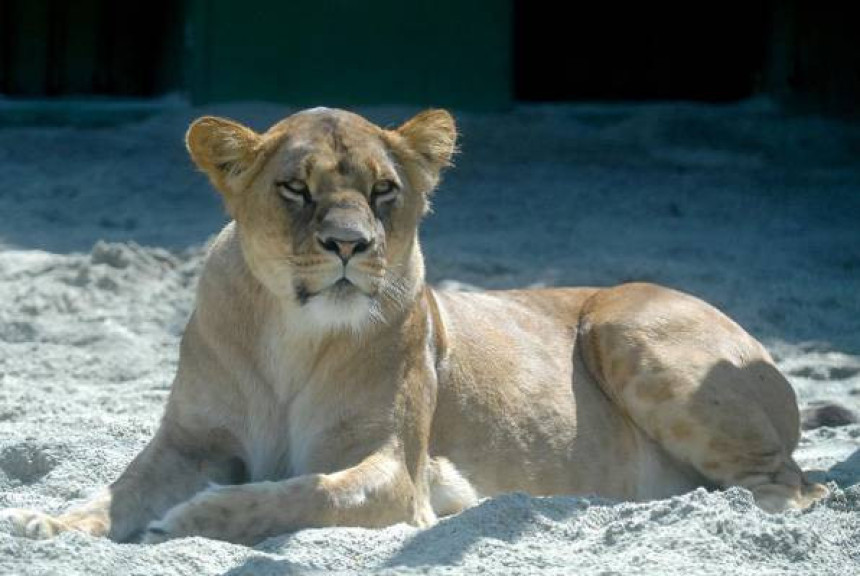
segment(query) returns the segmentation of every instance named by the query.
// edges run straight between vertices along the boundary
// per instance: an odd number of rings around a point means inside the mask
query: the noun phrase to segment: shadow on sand
[[[840,488],[845,489],[856,484],[860,484],[860,449],[858,449],[846,459],[837,463],[827,470],[811,470],[807,471],[809,478],[819,483],[835,482]]]
[[[514,493],[500,496],[486,501],[453,517],[446,518],[433,527],[419,532],[385,563],[387,568],[424,566],[429,564],[455,566],[461,563],[466,553],[480,540],[495,540],[502,544],[515,543],[525,532],[536,529],[540,530],[550,520],[555,522],[568,521],[596,505],[611,506],[616,503],[605,499],[557,496],[549,498],[534,498],[522,493]],[[428,562],[428,550],[435,551],[432,561]]]

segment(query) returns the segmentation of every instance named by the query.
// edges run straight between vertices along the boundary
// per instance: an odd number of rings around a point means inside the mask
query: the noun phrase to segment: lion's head
[[[245,260],[255,277],[283,302],[310,315],[307,319],[321,327],[358,329],[374,319],[382,321],[404,304],[423,282],[423,265],[417,243],[418,224],[428,205],[428,196],[437,183],[441,169],[448,165],[455,148],[456,130],[452,115],[442,110],[427,110],[395,130],[385,130],[355,114],[340,110],[318,108],[291,115],[262,134],[229,120],[207,116],[194,121],[187,134],[187,146],[193,159],[224,197],[229,214],[235,219]]]

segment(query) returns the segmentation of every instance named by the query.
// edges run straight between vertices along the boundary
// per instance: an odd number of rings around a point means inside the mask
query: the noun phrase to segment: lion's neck
[[[262,320],[258,328],[258,363],[279,400],[287,403],[308,387],[335,386],[358,375],[375,350],[394,350],[405,339],[404,334],[411,332],[415,317],[425,313],[423,268],[415,269],[410,268],[411,276],[403,279],[397,300],[383,302],[378,317],[369,319],[357,327],[338,327],[314,326],[304,310],[292,304],[270,300],[271,310]]]
[[[384,350],[401,345],[405,334],[426,313],[423,259],[417,241],[399,266],[392,267],[397,279],[397,291],[379,299],[378,317],[367,319],[361,326],[337,329],[313,324],[313,318],[295,302],[280,300],[257,279],[244,261],[243,254],[230,230],[226,230],[213,246],[200,282],[195,322],[221,357],[241,357],[258,371],[281,398],[289,397],[311,382],[318,381],[321,373],[353,365],[361,365],[370,348]]]

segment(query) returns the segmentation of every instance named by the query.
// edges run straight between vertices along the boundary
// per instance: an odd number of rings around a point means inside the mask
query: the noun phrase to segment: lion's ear
[[[407,142],[411,148],[421,156],[434,170],[439,170],[451,164],[451,159],[456,150],[457,129],[454,119],[450,113],[441,109],[431,109],[420,113],[399,127],[397,131]]]
[[[256,155],[260,136],[252,130],[234,121],[216,117],[206,116],[198,119],[191,124],[186,135],[186,146],[195,164],[209,176],[215,186],[226,192],[231,180],[239,176],[252,165]]]

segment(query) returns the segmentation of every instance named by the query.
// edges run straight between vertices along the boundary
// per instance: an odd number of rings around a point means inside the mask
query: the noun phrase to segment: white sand
[[[435,213],[426,223],[423,234],[432,282],[469,287],[611,284],[629,280],[656,281],[694,293],[718,305],[768,345],[796,389],[802,406],[828,400],[860,413],[860,128],[814,118],[786,118],[762,100],[729,107],[682,105],[525,107],[506,114],[462,114],[463,154],[436,197]],[[203,110],[177,109],[139,124],[109,129],[17,128],[0,132],[0,505],[57,511],[115,478],[154,432],[176,364],[178,339],[190,310],[204,241],[225,222],[217,199],[187,160],[180,139],[189,120],[201,113],[223,113],[263,128],[287,112],[272,105],[245,105]],[[659,502],[629,505],[575,497],[533,499],[519,494],[496,498],[422,533],[404,525],[376,531],[345,529],[310,530],[269,540],[253,549],[200,539],[178,540],[159,546],[121,545],[72,533],[42,543],[11,537],[0,525],[0,574],[290,574],[310,571],[459,573],[860,574],[860,424],[805,432],[798,455],[803,466],[834,488],[834,495],[806,512],[768,516],[755,509],[747,491],[698,492]],[[412,110],[365,110],[375,120],[394,123]]]

